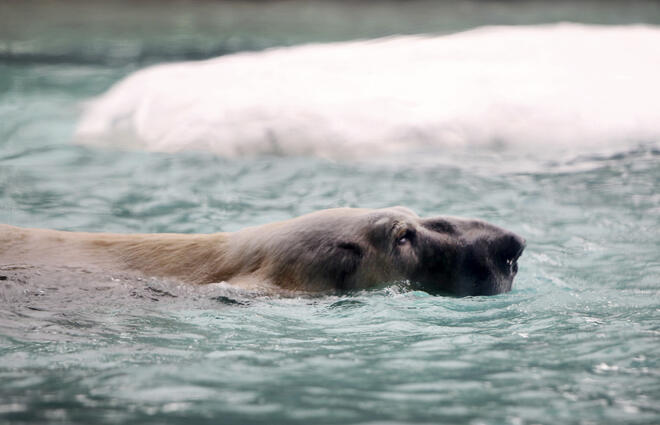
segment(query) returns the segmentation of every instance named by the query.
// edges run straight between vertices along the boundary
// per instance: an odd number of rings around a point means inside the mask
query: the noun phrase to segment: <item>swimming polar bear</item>
[[[342,208],[319,211],[286,221],[267,224],[229,233],[201,234],[125,234],[89,233],[20,228],[0,224],[0,265],[19,264],[46,268],[56,266],[78,267],[110,273],[136,272],[141,275],[172,278],[191,283],[225,282],[235,286],[268,294],[333,293],[380,287],[395,282],[406,282],[430,293],[442,293],[460,296],[497,294],[509,291],[517,271],[517,261],[526,243],[520,236],[480,220],[449,217],[422,218],[403,206],[382,209],[364,209]]]

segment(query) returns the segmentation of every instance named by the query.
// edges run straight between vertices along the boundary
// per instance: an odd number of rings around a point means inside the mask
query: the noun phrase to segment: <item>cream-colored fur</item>
[[[226,233],[202,235],[174,234],[121,234],[70,232],[38,229],[26,229],[0,224],[0,265],[25,264],[35,266],[54,266],[63,265],[110,272],[125,271],[134,271],[144,275],[170,277],[193,283],[204,283],[225,281],[237,283],[242,280],[246,283],[250,282],[241,262],[231,263],[225,262],[228,237]]]
[[[481,221],[448,217],[421,218],[404,207],[373,209],[340,208],[320,211],[285,221],[247,228],[236,232],[208,234],[126,234],[90,233],[21,228],[0,224],[0,271],[19,265],[29,267],[31,271],[19,279],[71,267],[111,275],[133,273],[144,276],[170,278],[189,283],[223,282],[243,288],[266,293],[307,292],[318,293],[365,289],[403,281],[416,282],[427,290],[465,295],[500,293],[509,290],[517,268],[515,262],[524,249],[524,240],[515,234]]]
[[[72,232],[18,227],[0,224],[0,266],[21,265],[50,267],[55,266],[77,267],[92,271],[115,273],[134,272],[144,276],[166,277],[197,284],[224,282],[247,289],[265,292],[280,292],[288,290],[320,291],[329,289],[302,277],[294,270],[282,277],[280,272],[275,280],[273,271],[278,265],[277,251],[293,248],[286,235],[295,233],[297,228],[314,227],[314,222],[332,216],[349,216],[367,210],[341,208],[321,211],[286,221],[248,228],[231,233],[197,234],[127,234]]]

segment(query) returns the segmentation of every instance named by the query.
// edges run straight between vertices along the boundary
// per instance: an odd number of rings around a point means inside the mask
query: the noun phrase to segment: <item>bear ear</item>
[[[345,250],[351,253],[361,259],[363,255],[364,254],[363,249],[358,243],[354,242],[345,241],[341,241],[337,243],[337,247],[343,250]]]
[[[357,270],[364,255],[364,248],[358,243],[350,241],[341,241],[336,243],[335,256],[331,273],[333,279],[336,283],[337,290],[350,290],[354,286],[351,281],[352,276]]]

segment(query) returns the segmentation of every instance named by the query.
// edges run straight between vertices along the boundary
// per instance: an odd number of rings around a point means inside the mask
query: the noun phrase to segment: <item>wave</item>
[[[77,142],[168,152],[201,150],[228,157],[265,154],[353,157],[431,149],[492,146],[536,149],[540,147],[587,147],[660,141],[660,28],[647,26],[592,26],[576,24],[512,27],[486,27],[450,35],[398,36],[372,40],[307,45],[233,54],[209,60],[153,66],[133,73],[87,106],[76,129]]]

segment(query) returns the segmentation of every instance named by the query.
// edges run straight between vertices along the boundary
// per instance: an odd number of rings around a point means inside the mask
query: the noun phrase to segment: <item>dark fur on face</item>
[[[339,209],[311,214],[284,223],[272,237],[273,242],[286,240],[287,244],[279,249],[272,247],[280,261],[275,262],[275,282],[278,286],[296,289],[313,282],[312,287],[322,291],[367,289],[395,282],[405,282],[431,293],[463,296],[496,294],[510,291],[517,268],[517,260],[523,251],[525,243],[521,237],[483,221],[450,217],[420,218],[411,210],[400,207],[379,210]]]

